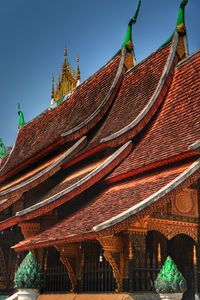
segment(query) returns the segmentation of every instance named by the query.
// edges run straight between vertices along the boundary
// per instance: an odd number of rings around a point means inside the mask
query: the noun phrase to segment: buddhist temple
[[[55,88],[54,75],[52,82],[51,105],[43,112],[27,124],[20,106],[18,107],[19,129],[14,146],[9,151],[0,139],[0,289],[1,293],[14,291],[13,277],[16,270],[28,251],[33,252],[43,272],[43,285],[39,299],[62,299],[62,296],[55,298],[44,298],[50,294],[65,294],[65,299],[156,299],[154,281],[168,255],[172,258],[187,282],[187,290],[183,296],[184,300],[197,299],[200,292],[200,103],[200,50],[192,54],[188,53],[185,18],[187,0],[183,0],[180,5],[173,32],[169,32],[170,38],[166,37],[166,42],[142,61],[136,64],[132,31],[140,16],[140,0],[134,16],[128,23],[127,31],[117,53],[94,74],[86,80],[80,83],[79,59],[77,59],[77,70],[73,69],[68,62],[66,48],[64,52],[64,62]],[[92,294],[91,298],[75,298],[71,295]],[[134,298],[134,295],[144,295],[139,298]],[[104,298],[105,294],[111,298]]]

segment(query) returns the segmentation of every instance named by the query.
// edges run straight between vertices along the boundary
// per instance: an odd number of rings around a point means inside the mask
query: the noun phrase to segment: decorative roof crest
[[[184,35],[186,33],[185,18],[185,6],[187,5],[188,1],[189,0],[183,0],[180,5],[178,13],[177,23],[176,24],[176,31],[178,32],[182,35]]]
[[[1,147],[0,155],[0,159],[4,158],[6,155],[6,149],[5,145],[0,137],[0,149]]]
[[[138,4],[134,17],[129,21],[125,37],[122,47],[123,48],[127,47],[129,50],[133,50],[132,35],[132,25],[136,23],[137,19],[141,4],[141,0],[139,0]]]
[[[23,113],[20,108],[20,103],[18,103],[18,128],[20,128],[24,126],[25,124],[24,116]]]
[[[56,89],[54,91],[54,77],[52,81],[51,101],[51,105],[52,107],[55,103],[56,104],[58,105],[62,103],[64,96],[70,93],[80,82],[80,76],[79,57],[77,60],[77,70],[73,69],[67,59],[67,49],[65,46],[64,51],[64,61],[62,65],[61,72],[61,76],[59,73],[58,80],[58,81],[56,85]]]

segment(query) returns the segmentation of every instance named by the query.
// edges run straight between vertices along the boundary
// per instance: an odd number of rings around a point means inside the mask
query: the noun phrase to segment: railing
[[[137,258],[135,262],[129,262],[129,290],[130,292],[137,291],[154,291],[154,282],[160,269],[160,266],[157,266],[154,260],[151,266],[149,261],[146,261],[148,262],[142,264]]]
[[[5,282],[8,287],[9,282],[7,269],[6,267],[6,263],[5,261],[3,252],[1,246],[0,248],[0,269],[5,281]]]
[[[50,266],[49,265],[47,269],[42,272],[44,272],[43,283],[44,289],[43,287],[43,292],[65,292],[70,291],[71,287],[70,281],[68,277],[67,271],[64,265],[59,262],[59,263]]]
[[[100,262],[96,260],[94,261],[88,261],[84,266],[82,274],[82,285],[81,290],[84,292],[97,292],[114,291],[116,287],[115,280],[113,276],[112,268],[111,267],[108,262],[104,259],[103,258],[101,262]]]

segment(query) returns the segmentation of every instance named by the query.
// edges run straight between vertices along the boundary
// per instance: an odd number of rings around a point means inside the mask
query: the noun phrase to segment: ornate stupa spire
[[[182,3],[181,3],[179,8],[177,21],[176,26],[176,31],[183,35],[186,33],[185,18],[185,6],[187,5],[188,1],[189,0],[183,0]]]
[[[77,65],[76,75],[77,79],[77,87],[80,83],[80,69],[79,62],[80,60],[78,55],[76,59]]]
[[[67,54],[67,49],[65,45],[64,50],[64,57],[66,60]]]
[[[129,21],[125,37],[122,47],[123,48],[132,46],[133,48],[132,37],[132,28],[133,24],[135,24],[137,20],[138,15],[140,8],[141,4],[141,0],[139,0],[138,4],[134,17]]]
[[[6,155],[6,149],[5,145],[0,137],[0,159],[4,158]]]
[[[18,128],[19,128],[23,127],[25,123],[24,118],[23,112],[21,111],[20,107],[20,103],[18,103]]]
[[[54,84],[54,74],[52,74],[52,84],[51,97],[51,106],[54,102],[55,97]]]
[[[62,81],[66,79],[67,75],[67,49],[65,45],[64,50],[64,61],[62,67]]]
[[[54,104],[55,102],[58,106],[62,102],[65,97],[64,96],[68,94],[79,84],[80,80],[80,70],[79,65],[78,63],[77,70],[73,69],[69,63],[67,57],[67,49],[65,46],[64,51],[64,61],[62,65],[61,72],[61,76],[59,73],[58,80],[58,81],[56,85],[56,90],[54,90]],[[52,93],[51,95],[51,101],[52,99]],[[52,100],[51,103],[52,105]]]

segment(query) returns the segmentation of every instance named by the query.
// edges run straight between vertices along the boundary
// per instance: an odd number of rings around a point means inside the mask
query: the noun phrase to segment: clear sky
[[[78,53],[80,60],[81,76],[82,80],[87,78],[110,59],[120,48],[125,34],[127,23],[132,16],[137,6],[138,0],[37,0],[0,0],[0,118],[1,122],[0,134],[6,145],[13,145],[17,134],[17,102],[21,102],[21,108],[24,113],[25,121],[29,121],[49,106],[51,89],[51,77],[53,71],[56,78],[63,61],[63,49],[66,44],[68,51],[68,58],[72,65],[76,66],[75,60]],[[137,61],[141,60],[157,49],[171,34],[175,28],[178,10],[181,0],[142,0],[141,8],[136,25],[133,30],[133,38],[135,46],[135,52]],[[186,10],[186,20],[190,54],[200,48],[200,0],[189,0]]]

